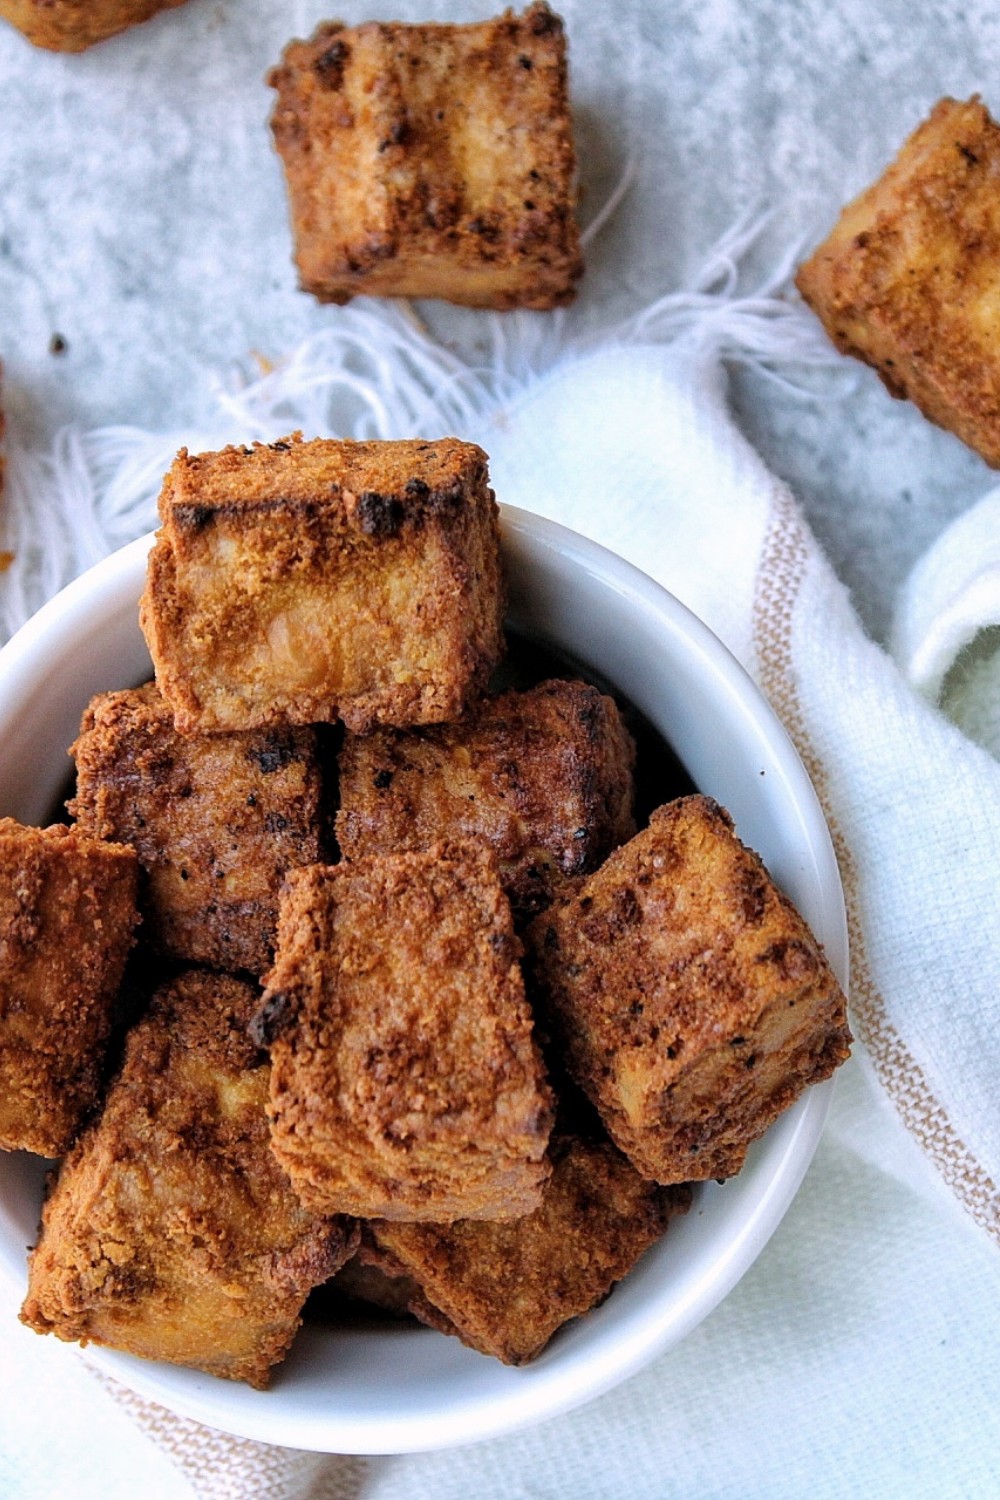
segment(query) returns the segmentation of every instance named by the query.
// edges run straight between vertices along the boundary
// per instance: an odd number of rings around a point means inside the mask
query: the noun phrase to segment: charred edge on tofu
[[[251,1039],[257,1047],[264,1049],[268,1048],[289,1028],[295,1017],[296,1007],[292,997],[284,991],[276,991],[267,997],[260,1008],[250,1020],[248,1031]]]
[[[462,482],[456,482],[434,490],[422,479],[413,478],[404,485],[406,500],[376,491],[363,491],[356,498],[353,520],[363,533],[376,538],[388,538],[397,535],[406,525],[418,531],[428,520],[452,516],[459,510],[470,492]],[[172,517],[179,529],[198,534],[219,519],[240,517],[247,509],[244,501],[226,501],[214,505],[180,502],[172,506]],[[293,511],[311,520],[319,519],[325,507],[323,501],[312,498],[279,496],[261,497],[253,503],[253,510],[259,514]],[[331,499],[337,499],[348,494],[338,482],[330,486]]]

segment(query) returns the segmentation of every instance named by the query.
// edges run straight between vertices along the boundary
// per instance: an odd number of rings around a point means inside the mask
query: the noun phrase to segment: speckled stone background
[[[209,375],[256,351],[275,359],[338,316],[296,290],[282,178],[266,125],[272,97],[262,78],[291,34],[307,34],[331,9],[321,0],[277,6],[258,0],[189,0],[186,5],[78,57],[38,52],[7,26],[0,26],[0,351],[6,368],[8,417],[25,439],[43,444],[60,424],[132,423],[160,430],[193,422],[207,403]],[[842,202],[874,178],[937,97],[978,92],[1000,110],[1000,11],[981,0],[966,5],[856,0],[618,0],[613,7],[562,0],[571,42],[572,85],[581,155],[584,220],[602,203],[631,155],[635,184],[595,244],[569,331],[610,321],[679,286],[741,211],[767,204],[775,216],[748,270],[766,273],[791,243],[811,244],[823,236]],[[756,374],[736,373],[732,394],[738,419],[775,470],[791,481],[871,632],[884,640],[899,579],[944,525],[993,484],[978,458],[886,395],[873,375],[861,370],[855,379],[815,373],[808,396],[795,396]],[[494,0],[401,0],[388,9],[401,18],[474,19],[495,12]],[[430,325],[467,350],[477,339],[476,314],[423,305]],[[381,0],[360,0],[337,10],[351,21],[388,14]]]

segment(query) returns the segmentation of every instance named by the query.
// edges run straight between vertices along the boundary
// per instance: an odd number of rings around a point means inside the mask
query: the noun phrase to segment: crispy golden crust
[[[611,1136],[642,1174],[664,1183],[728,1177],[741,1169],[747,1148],[808,1085],[829,1075],[847,1056],[850,1042],[844,995],[805,923],[769,877],[759,859],[736,839],[729,816],[708,798],[692,795],[657,810],[648,829],[613,854],[599,872],[581,881],[577,893],[540,916],[528,931],[536,979],[573,1075],[595,1103]]]
[[[66,827],[27,828],[6,817],[0,820],[0,1149],[23,1149],[54,1157],[68,1150],[84,1118],[96,1102],[114,1001],[119,988],[136,921],[137,863],[132,849],[95,842]]]
[[[159,682],[181,732],[240,730],[284,723],[313,723],[341,718],[359,732],[379,723],[403,726],[455,718],[483,686],[502,649],[503,588],[499,555],[499,514],[488,480],[486,456],[479,447],[456,440],[358,443],[294,439],[190,457],[183,449],[167,475],[160,501],[162,528],[151,556],[140,616]]]
[[[838,347],[874,366],[893,396],[910,398],[929,419],[956,434],[994,467],[1000,467],[1000,130],[976,96],[964,104],[944,98],[908,140],[884,176],[846,208],[828,239],[799,270],[796,283]]]
[[[15,26],[37,47],[71,53],[81,52],[93,44],[147,20],[160,11],[180,5],[184,0],[0,0],[0,16]]]
[[[518,961],[520,950],[492,859],[484,849],[442,845],[427,851],[291,872],[281,900],[276,963],[270,975],[257,1033],[272,1043],[271,1125],[274,1150],[304,1202],[318,1211],[441,1222],[463,1217],[508,1218],[534,1209],[549,1169],[544,1155],[551,1123],[551,1100],[533,1034]]]
[[[543,908],[566,878],[593,870],[610,851],[634,832],[632,805],[634,745],[614,702],[584,682],[549,680],[525,692],[512,691],[482,701],[457,723],[408,731],[381,730],[366,736],[347,736],[340,756],[340,806],[336,826],[338,843],[345,858],[426,848],[442,837],[483,840],[496,854],[501,880],[518,920]]]
[[[38,1332],[52,1332],[62,1339],[97,1342],[147,1358],[183,1364],[263,1389],[272,1366],[286,1355],[308,1290],[334,1273],[354,1248],[356,1232],[343,1221],[318,1219],[302,1208],[269,1149],[265,1111],[269,1067],[247,1038],[247,1025],[258,996],[250,986],[230,977],[190,971],[156,993],[148,1015],[129,1034],[122,1073],[112,1087],[102,1117],[84,1134],[64,1164],[44,1208],[41,1237],[30,1259],[29,1290],[20,1317]]]
[[[613,1145],[565,1139],[553,1143],[554,1168],[537,1211],[509,1223],[462,1222],[447,1226],[377,1222],[365,1226],[359,1258],[381,1271],[389,1286],[380,1295],[407,1297],[407,1307],[421,1320],[506,1363],[519,1365],[537,1357],[560,1326],[598,1304],[665,1230],[670,1217],[688,1209],[692,1197],[688,1187],[663,1188],[642,1179]]]
[[[320,821],[321,788],[314,729],[289,727],[227,735],[178,735],[170,711],[153,684],[142,688],[99,695],[88,705],[74,749],[77,768],[77,794],[68,807],[84,833],[133,845],[145,874],[141,887],[143,941],[165,955],[260,974],[271,963],[279,892],[285,870],[318,861],[323,855]]]
[[[344,302],[359,292],[385,296],[438,297],[475,307],[547,309],[570,301],[583,268],[574,213],[575,161],[567,88],[566,47],[562,21],[540,2],[518,17],[508,10],[498,18],[470,25],[322,24],[309,41],[292,41],[267,79],[279,94],[271,123],[286,172],[301,285],[323,301]]]

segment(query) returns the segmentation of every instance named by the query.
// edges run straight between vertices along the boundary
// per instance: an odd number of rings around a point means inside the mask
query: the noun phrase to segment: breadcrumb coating
[[[40,48],[59,52],[78,53],[97,43],[149,19],[162,10],[179,6],[185,0],[0,0],[0,17],[17,27],[32,44]]]
[[[292,41],[267,79],[278,93],[271,126],[287,179],[300,284],[321,300],[343,303],[357,293],[401,297],[435,297],[478,307],[548,309],[572,301],[583,266],[575,214],[575,155],[568,97],[566,43],[562,21],[543,3],[535,3],[519,16],[508,10],[495,19],[463,25],[325,22],[308,41]]]
[[[654,813],[650,825],[532,924],[527,933],[538,995],[572,1076],[593,1102],[612,1138],[641,1174],[665,1184],[731,1176],[742,1167],[748,1147],[808,1085],[828,1076],[847,1057],[850,1041],[845,998],[815,938],[754,853],[740,843],[728,814],[709,798],[696,795],[668,804]]]
[[[460,1217],[509,1218],[533,1210],[550,1169],[545,1154],[553,1113],[518,963],[520,949],[492,859],[483,848],[440,844],[428,851],[295,871],[288,876],[281,902],[277,951],[258,1025],[258,1035],[271,1043],[272,1077],[269,1108],[274,1150],[304,1202],[319,1212],[347,1212],[363,1217],[449,1221]]]
[[[134,851],[119,844],[101,843],[61,825],[37,830],[5,817],[0,820],[0,1150],[23,1149],[54,1158],[66,1152],[98,1097],[112,1014],[138,917],[136,903],[138,869]]]
[[[834,230],[797,273],[797,286],[839,348],[873,366],[892,395],[911,399],[930,420],[954,433],[994,467],[1000,465],[1000,128],[976,95],[965,103],[943,98],[907,141],[883,176],[845,208]]]
[[[182,449],[166,478],[160,499],[161,528],[150,558],[140,617],[162,691],[181,733],[229,731],[342,720],[358,733],[380,724],[404,726],[456,718],[483,687],[502,650],[505,600],[499,553],[499,512],[488,482],[486,455],[477,446],[456,440],[379,442],[291,439],[193,456]]]
[[[246,1033],[258,996],[253,987],[235,978],[191,970],[155,993],[148,1014],[128,1035],[124,1064],[102,1112],[64,1162],[44,1208],[40,1239],[30,1258],[28,1292],[20,1317],[30,1328],[67,1340],[102,1344],[150,1359],[173,1362],[264,1389],[272,1367],[285,1356],[299,1325],[301,1308],[310,1289],[333,1274],[355,1248],[356,1230],[344,1220],[318,1218],[302,1208],[269,1148],[265,1109],[269,1067]]]
[[[486,699],[453,724],[406,731],[380,730],[366,736],[347,735],[339,758],[340,804],[335,830],[342,854],[348,858],[426,848],[443,837],[483,840],[496,854],[502,883],[518,920],[542,909],[565,880],[593,870],[612,849],[635,832],[632,813],[635,748],[614,701],[586,683],[550,679],[526,691],[511,691]]]
[[[142,942],[164,956],[260,974],[271,964],[277,917],[278,894],[286,869],[316,862],[326,852],[321,823],[322,788],[314,728],[285,727],[221,735],[178,735],[171,712],[153,683],[140,688],[98,695],[88,705],[73,752],[77,770],[76,795],[67,807],[81,831],[95,838],[119,840],[135,848],[141,866]]]
[[[537,1210],[515,1221],[496,1223],[464,1221],[448,1226],[377,1222],[365,1225],[358,1259],[385,1278],[380,1285],[365,1281],[362,1269],[352,1283],[361,1294],[376,1292],[385,1306],[395,1292],[415,1316],[441,1331],[454,1334],[471,1347],[515,1366],[537,1358],[560,1326],[596,1306],[665,1231],[670,1219],[690,1207],[691,1191],[686,1186],[664,1188],[643,1180],[613,1145],[563,1137],[552,1144],[553,1171]]]

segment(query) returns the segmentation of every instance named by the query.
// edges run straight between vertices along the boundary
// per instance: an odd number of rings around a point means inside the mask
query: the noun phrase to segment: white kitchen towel
[[[1000,760],[1000,491],[993,491],[953,522],[913,568],[901,592],[893,627],[893,654],[913,686],[958,725],[967,736]]]
[[[835,1105],[833,1138],[780,1235],[786,1260],[764,1261],[700,1332],[621,1393],[529,1437],[487,1445],[491,1475],[509,1474],[509,1487],[476,1481],[486,1494],[761,1495],[845,1495],[844,1412],[883,1448],[855,1477],[887,1475],[902,1453],[919,1466],[904,1492],[874,1485],[866,1494],[957,1495],[999,1472],[1000,1438],[984,1445],[977,1436],[996,1411],[994,1358],[980,1370],[965,1345],[959,1375],[942,1367],[941,1307],[952,1308],[969,1338],[977,1294],[988,1300],[978,1327],[1000,1334],[994,1248],[1000,1236],[1000,1113],[1000,950],[998,946],[1000,766],[913,690],[891,658],[868,640],[786,487],[771,475],[729,418],[723,359],[826,358],[807,316],[778,297],[735,298],[724,253],[702,285],[602,344],[557,354],[559,326],[525,315],[489,320],[494,339],[476,370],[432,342],[404,309],[355,305],[283,367],[220,395],[222,412],[200,434],[66,433],[53,455],[13,455],[6,544],[18,557],[0,583],[7,629],[65,572],[150,525],[157,480],[182,438],[194,447],[303,432],[383,437],[451,432],[484,445],[498,497],[563,522],[617,551],[663,583],[712,626],[762,685],[792,734],[826,808],[844,875],[852,942],[852,1015],[859,1046]],[[919,1366],[930,1379],[957,1379],[962,1405],[944,1427],[978,1438],[961,1460],[928,1429],[931,1407],[913,1392],[882,1413],[875,1388],[859,1407],[859,1359],[888,1382]],[[476,1454],[378,1461],[354,1487],[364,1496],[469,1493]],[[196,1493],[230,1495],[224,1460],[197,1465]],[[701,1446],[704,1433],[725,1446],[725,1462],[714,1469]],[[262,1466],[258,1483],[245,1480],[247,1500],[273,1492]],[[915,1316],[913,1292],[933,1292],[935,1303]],[[642,1472],[624,1460],[630,1444],[643,1448]],[[801,1424],[782,1425],[781,1410],[800,1411]],[[539,1464],[529,1482],[523,1464],[530,1453]],[[772,1453],[768,1473],[754,1468],[760,1454]],[[573,1460],[550,1444],[576,1443]],[[639,1409],[653,1426],[633,1427]]]

